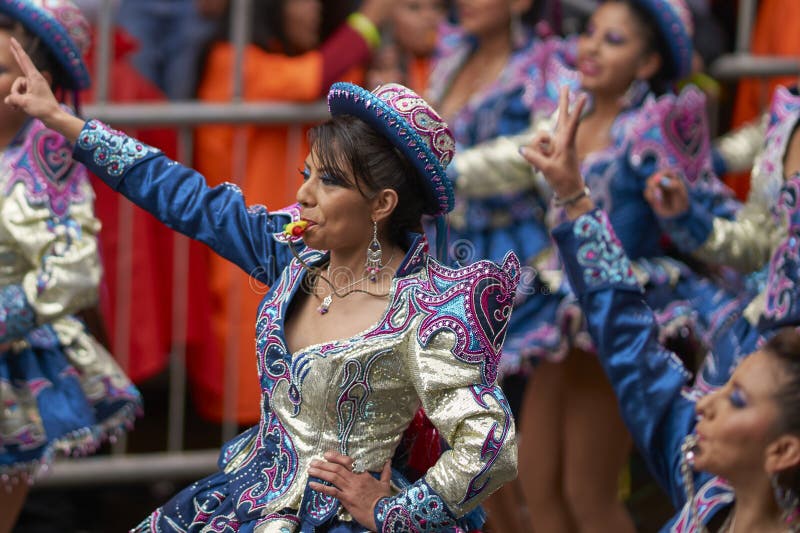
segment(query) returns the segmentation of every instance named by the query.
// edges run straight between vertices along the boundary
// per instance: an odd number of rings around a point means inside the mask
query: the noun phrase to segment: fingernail
[[[664,187],[668,187],[669,186],[671,182],[670,177],[666,175],[662,175],[659,179],[659,184]]]
[[[320,465],[320,461],[316,460],[312,460],[310,463],[311,468],[312,467],[315,467]]]
[[[518,149],[519,152],[523,157],[527,155],[528,148],[525,146],[520,146]]]

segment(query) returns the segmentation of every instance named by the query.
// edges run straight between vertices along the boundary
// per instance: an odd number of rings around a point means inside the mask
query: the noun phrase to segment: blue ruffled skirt
[[[47,325],[35,329],[22,340],[4,345],[0,357],[0,473],[3,480],[20,477],[31,480],[39,470],[45,469],[55,455],[83,455],[95,451],[106,439],[113,438],[130,426],[141,409],[141,396],[110,355],[85,329],[82,323],[76,319],[69,317],[57,322],[55,326]]]

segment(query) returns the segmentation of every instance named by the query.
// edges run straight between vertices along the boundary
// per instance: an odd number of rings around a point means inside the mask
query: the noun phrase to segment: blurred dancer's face
[[[5,136],[14,135],[22,126],[26,119],[26,115],[22,112],[14,109],[6,105],[3,101],[10,92],[13,83],[22,73],[18,65],[11,52],[10,45],[10,39],[12,35],[8,30],[0,30],[0,132]]]
[[[283,25],[285,38],[292,53],[299,54],[315,49],[320,43],[320,38],[322,18],[322,2],[318,0],[286,0],[283,10]]]
[[[465,32],[477,37],[492,36],[500,32],[508,34],[510,30],[512,13],[521,13],[524,7],[519,0],[456,0],[458,22]],[[530,6],[530,0],[524,3]]]
[[[697,402],[696,409],[698,420],[696,431],[698,438],[694,465],[695,469],[721,476],[736,484],[766,476],[767,460],[780,434],[776,429],[780,418],[780,407],[774,396],[787,382],[781,363],[768,352],[758,351],[744,359],[725,386],[704,397]]]
[[[584,33],[578,39],[578,68],[582,77],[582,85],[585,90],[596,95],[616,97],[623,96],[633,80],[637,78],[646,80],[653,76],[660,66],[660,57],[655,53],[647,51],[647,44],[640,24],[628,6],[618,2],[605,2],[593,14]]]
[[[443,0],[398,0],[392,14],[392,19],[395,40],[401,49],[418,57],[425,57],[430,55],[434,52],[436,44],[438,27],[443,22],[446,15],[446,8]]]
[[[303,235],[304,242],[312,248],[347,253],[353,252],[362,253],[372,237],[372,213],[371,204],[356,187],[354,176],[341,170],[320,168],[313,151],[306,160],[303,172],[304,182],[297,192],[297,200],[301,207],[301,217],[309,223]]]

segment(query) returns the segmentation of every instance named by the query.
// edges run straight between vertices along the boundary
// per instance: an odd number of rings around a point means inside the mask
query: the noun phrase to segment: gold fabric
[[[290,382],[281,379],[275,386],[268,409],[275,413],[290,435],[298,456],[298,477],[286,493],[269,504],[269,508],[276,511],[285,507],[298,508],[306,485],[309,463],[331,449],[357,459],[368,471],[380,471],[394,451],[420,404],[450,447],[424,476],[427,483],[442,496],[451,511],[460,516],[472,509],[487,495],[516,476],[517,452],[513,420],[500,404],[484,397],[488,409],[476,403],[471,386],[482,381],[481,366],[461,361],[453,355],[457,342],[454,334],[446,329],[436,333],[423,348],[419,340],[420,322],[426,318],[418,313],[406,324],[413,298],[411,291],[395,288],[392,295],[394,304],[390,306],[391,323],[403,329],[393,334],[359,335],[339,343],[332,350],[330,343],[304,348],[293,355],[293,367],[311,369],[303,380],[294,380],[302,401],[298,409],[289,392]],[[489,479],[480,496],[462,504],[471,480],[479,474],[485,463],[482,459],[482,447],[494,424],[510,428],[498,455],[483,479]],[[239,465],[238,456],[225,469],[230,473],[235,472]],[[426,275],[424,270],[403,279],[403,285],[407,286],[411,278]],[[239,454],[243,457],[249,454],[246,448]]]

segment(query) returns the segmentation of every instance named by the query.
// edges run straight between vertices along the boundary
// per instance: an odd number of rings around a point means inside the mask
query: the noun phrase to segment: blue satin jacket
[[[665,349],[658,341],[658,327],[653,313],[643,299],[643,292],[634,275],[632,266],[604,211],[597,209],[557,228],[553,232],[570,283],[584,313],[599,356],[617,396],[623,418],[651,471],[680,511],[661,529],[665,533],[693,533],[701,531],[698,523],[707,524],[722,510],[731,505],[734,500],[732,489],[720,478],[701,472],[693,472],[694,490],[687,492],[681,470],[682,458],[681,448],[684,438],[693,431],[695,424],[695,399],[689,387],[691,377],[675,354]],[[691,502],[686,495],[693,493]]]
[[[408,252],[394,280],[385,313],[372,328],[353,336],[289,352],[284,335],[285,316],[308,271],[291,255],[281,228],[300,214],[296,210],[270,213],[263,206],[247,207],[240,190],[232,185],[209,188],[201,175],[165,157],[162,153],[93,120],[84,125],[73,155],[114,188],[171,227],[202,242],[249,273],[257,282],[270,286],[258,310],[255,329],[262,412],[260,423],[223,446],[219,461],[220,471],[190,486],[145,519],[136,531],[292,532],[324,525],[346,531],[364,531],[335,499],[309,489],[307,467],[329,449],[354,457],[369,471],[377,472],[393,453],[420,404],[451,448],[413,485],[396,480],[394,495],[379,500],[374,515],[379,532],[455,531],[459,520],[487,495],[516,474],[516,447],[514,425],[508,403],[496,383],[497,366],[519,274],[519,263],[512,253],[501,267],[485,260],[461,269],[446,268],[429,257],[425,240],[418,236],[410,242]],[[304,261],[311,265],[324,265],[328,254],[296,245]]]

